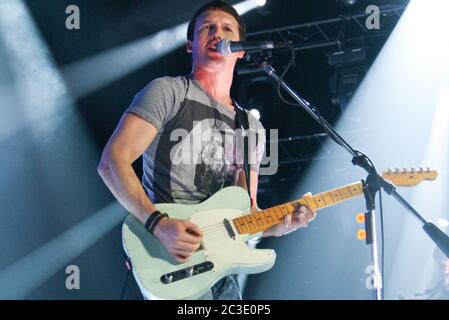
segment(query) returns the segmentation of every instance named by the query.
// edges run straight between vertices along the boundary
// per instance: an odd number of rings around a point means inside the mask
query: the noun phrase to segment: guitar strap
[[[236,110],[236,123],[238,128],[242,129],[243,141],[244,148],[243,153],[243,167],[245,174],[248,194],[251,202],[251,206],[253,206],[253,200],[251,196],[250,189],[250,167],[248,159],[248,152],[249,146],[248,148],[249,124],[248,115],[246,111],[235,102]]]

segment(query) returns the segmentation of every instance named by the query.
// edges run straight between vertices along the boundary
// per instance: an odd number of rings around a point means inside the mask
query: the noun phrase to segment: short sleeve
[[[136,94],[133,99],[131,104],[125,112],[134,114],[142,118],[152,124],[159,130],[170,120],[172,119],[178,110],[185,94],[185,88],[183,88],[183,81],[179,78],[164,77],[155,79],[149,83],[146,87]]]

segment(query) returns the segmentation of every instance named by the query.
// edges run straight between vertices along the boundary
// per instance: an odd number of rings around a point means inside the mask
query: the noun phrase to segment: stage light
[[[434,221],[439,217],[448,220],[449,163],[449,42],[441,40],[447,37],[445,31],[449,29],[449,21],[446,17],[449,5],[448,1],[411,1],[373,64],[336,125],[337,132],[361,132],[353,135],[342,134],[351,145],[369,155],[380,172],[390,167],[417,166],[428,166],[439,171],[438,180],[423,182],[414,188],[398,188],[398,192],[414,206],[427,220]],[[431,256],[435,245],[422,229],[422,225],[404,208],[390,196],[383,194],[385,236],[385,299],[397,299],[400,295],[409,296],[432,287],[436,282],[435,263]],[[364,171],[351,165],[351,159],[341,147],[328,140],[316,157],[335,156],[330,162],[317,161],[311,164],[304,178],[291,194],[290,198],[310,190],[315,193],[366,178]],[[327,209],[326,217],[319,215],[312,224],[316,226],[317,237],[321,239],[331,239],[334,233],[339,242],[347,245],[352,257],[356,256],[367,265],[372,263],[369,246],[357,247],[343,239],[345,234],[354,234],[353,216],[345,217],[341,212],[357,212],[366,208],[363,197],[334,209]],[[333,268],[356,267],[346,262],[351,258],[343,252],[339,259],[334,260]],[[328,252],[338,244],[329,242],[325,245],[320,240],[320,252]],[[343,279],[328,281],[326,287],[336,291]],[[370,291],[352,294],[350,298],[371,299]],[[340,298],[329,293],[315,293],[316,298]],[[317,257],[309,265],[321,265],[323,258]],[[326,229],[332,221],[332,234],[322,234]],[[360,268],[351,270],[363,277],[364,269]],[[292,239],[292,252],[299,241]],[[308,239],[300,239],[308,243],[313,243]],[[351,118],[360,119],[356,124]]]
[[[51,53],[35,25],[25,3],[19,0],[0,0],[0,104],[5,111],[0,119],[0,181],[0,200],[4,210],[0,214],[1,218],[9,221],[0,226],[0,238],[3,244],[13,240],[14,244],[6,248],[0,258],[0,299],[24,299],[58,272],[63,269],[108,232],[122,221],[126,213],[118,202],[114,202],[83,220],[49,241],[63,224],[58,217],[52,216],[55,207],[65,212],[73,221],[87,214],[85,209],[93,199],[88,197],[75,200],[77,194],[85,197],[84,190],[79,190],[79,184],[86,186],[94,193],[104,193],[104,186],[96,190],[97,176],[95,170],[98,160],[97,150],[74,107],[74,101],[51,57]],[[65,77],[70,80],[77,98],[84,96],[123,76],[152,59],[166,53],[185,42],[186,23],[176,27],[162,31],[148,38],[66,67],[64,71]],[[241,15],[254,8],[255,4],[246,1],[239,8]],[[10,207],[14,208],[14,219],[9,219]],[[61,177],[69,182],[61,189]],[[27,176],[30,167],[38,169]],[[26,238],[19,235],[30,230]],[[33,216],[35,220],[29,220],[30,211]],[[14,251],[14,259],[7,255]],[[76,203],[77,208],[70,207],[71,203]],[[103,78],[97,74],[104,72]],[[32,225],[23,221],[31,221]]]
[[[126,215],[126,211],[118,202],[114,202],[90,216],[90,217],[68,230],[6,268],[0,271],[0,299],[24,299],[34,290],[40,286],[58,271],[64,268],[83,252],[90,247],[114,227],[122,221]]]
[[[261,7],[265,5],[267,1],[265,0],[254,0],[254,2],[255,2],[257,6]]]
[[[81,117],[77,113],[72,99],[44,41],[24,2],[19,0],[1,0],[0,5],[0,101],[3,113],[0,121],[5,121],[6,128],[0,123],[0,199],[3,209],[0,213],[1,220],[6,222],[0,226],[0,241],[5,244],[0,255],[0,299],[24,299],[71,262],[119,223],[125,214],[118,202],[112,204],[49,241],[62,227],[61,211],[73,221],[81,221],[86,213],[82,209],[99,203],[87,197],[76,198],[83,195],[82,187],[98,193],[104,192],[104,185],[97,189],[92,177],[98,161],[98,153]],[[7,214],[14,209],[14,220]],[[69,206],[74,203],[77,208]],[[56,214],[54,208],[59,210]]]
[[[337,3],[344,6],[352,6],[356,4],[357,2],[357,0],[337,0]]]
[[[445,228],[449,226],[449,221],[447,220],[442,218],[438,218],[436,221],[438,226],[441,228]]]
[[[171,28],[166,29],[142,39],[111,50],[72,64],[64,67],[62,72],[70,88],[72,95],[78,99],[96,91],[138,69],[143,66],[152,62],[169,53],[183,45],[186,41],[187,22]],[[257,7],[253,0],[247,0],[233,6],[242,15]]]
[[[64,77],[68,83],[72,94],[79,99],[138,69],[146,64],[150,63],[174,50],[180,46],[185,42],[187,27],[187,22],[171,28],[161,31],[155,34],[126,45],[111,50],[64,67],[63,72]]]
[[[255,109],[251,109],[250,112],[257,120],[260,120],[261,115],[260,114],[259,110]]]
[[[70,109],[65,107],[71,102],[67,95],[66,88],[51,59],[51,54],[42,39],[29,14],[25,5],[21,1],[5,0],[0,2],[0,40],[5,46],[3,61],[5,69],[1,72],[4,76],[8,73],[12,74],[10,81],[5,81],[0,89],[2,102],[2,107],[10,109],[2,117],[5,124],[0,125],[0,142],[17,134],[19,130],[33,128],[41,133],[47,133],[52,131],[54,127],[54,117],[60,119],[65,116]],[[20,118],[16,117],[21,114]]]
[[[95,91],[100,89],[114,81],[121,78],[143,66],[152,62],[169,53],[183,45],[186,41],[187,22],[174,27],[159,32],[155,34],[126,45],[111,50],[72,64],[63,68],[63,75],[69,85],[72,95],[79,99]],[[257,6],[251,0],[247,0],[234,6],[241,16]]]
[[[254,0],[247,0],[234,5],[233,5],[236,10],[239,14],[239,15],[243,15],[252,10],[258,7]]]

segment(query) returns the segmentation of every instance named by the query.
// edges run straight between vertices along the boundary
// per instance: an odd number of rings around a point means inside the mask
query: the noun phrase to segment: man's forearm
[[[125,163],[118,161],[109,159],[107,160],[102,160],[98,168],[98,172],[101,177],[107,186],[119,202],[131,213],[143,223],[147,220],[148,214],[156,210],[154,205],[146,194],[134,170],[130,164]]]

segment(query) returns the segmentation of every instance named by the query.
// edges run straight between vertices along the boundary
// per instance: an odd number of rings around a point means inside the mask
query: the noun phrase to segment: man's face
[[[222,39],[226,39],[232,41],[240,41],[238,21],[231,15],[221,10],[211,10],[203,13],[197,18],[194,30],[194,40],[187,43],[187,51],[192,53],[194,65],[204,65],[213,62],[235,62],[239,57],[243,57],[244,52],[234,53],[225,57],[219,54],[216,49],[216,43]]]

